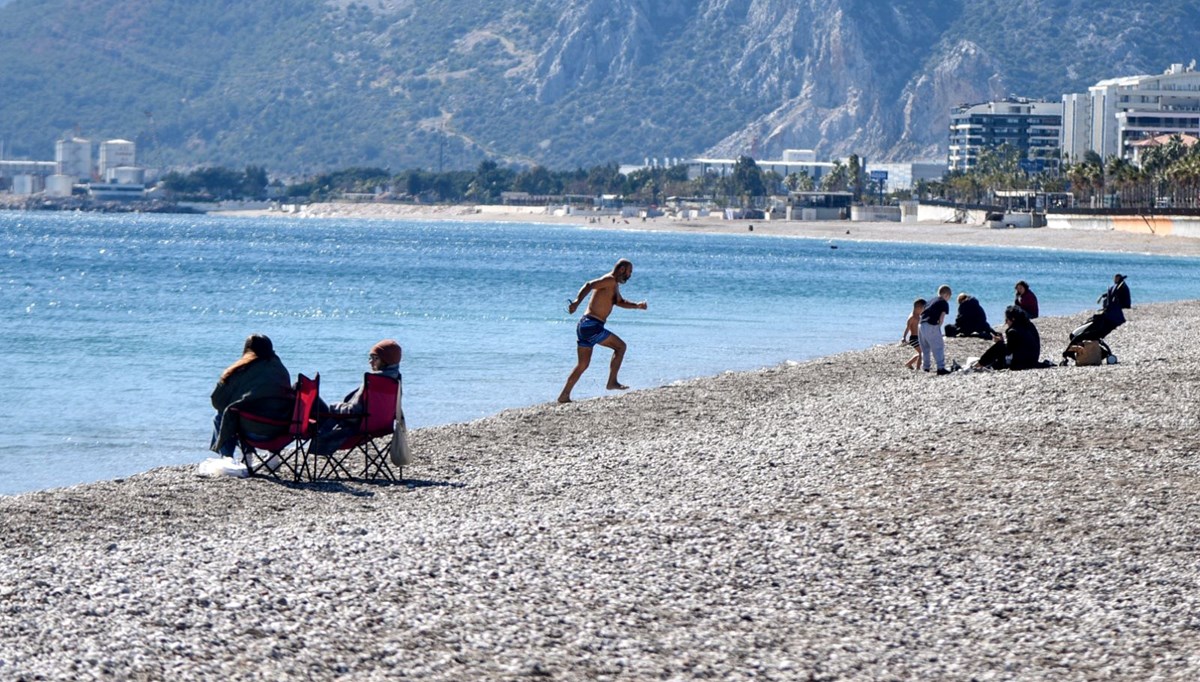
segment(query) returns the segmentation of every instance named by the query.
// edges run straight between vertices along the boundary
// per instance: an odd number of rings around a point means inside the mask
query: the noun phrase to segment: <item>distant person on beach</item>
[[[633,272],[632,262],[620,258],[611,272],[599,278],[586,282],[579,291],[575,299],[568,304],[568,312],[574,314],[582,300],[590,292],[591,296],[586,311],[577,324],[577,364],[570,374],[557,400],[561,403],[571,402],[571,391],[589,365],[594,346],[601,345],[613,350],[607,386],[608,390],[624,390],[628,387],[619,383],[618,374],[627,347],[624,341],[605,328],[605,324],[614,307],[647,310],[647,302],[635,302],[624,299],[619,292],[619,285],[628,281]]]
[[[319,421],[317,436],[312,441],[311,451],[318,455],[330,455],[349,437],[357,433],[360,427],[360,420],[347,417],[363,414],[367,387],[363,384],[344,397],[342,401],[326,405],[319,403],[315,411]],[[395,340],[386,339],[378,342],[370,350],[368,357],[370,373],[387,376],[398,381],[402,378],[398,367],[402,358],[402,348]]]
[[[908,317],[900,344],[915,348],[913,356],[905,364],[906,369],[915,369],[920,361],[921,357],[919,346],[919,331],[920,317],[926,306],[926,301],[922,298],[916,298],[913,303],[912,313]]]
[[[949,373],[945,366],[944,340],[942,334],[942,325],[949,310],[949,303],[952,293],[951,287],[943,284],[938,290],[938,296],[921,312],[918,336],[923,371],[929,371],[931,367],[931,355],[936,364],[938,375],[944,375]]]
[[[237,446],[238,419],[226,418],[230,408],[242,409],[255,414],[278,419],[289,419],[293,408],[294,395],[289,372],[274,351],[272,341],[266,335],[254,334],[245,339],[242,357],[223,371],[211,395],[211,402],[217,413],[214,419],[214,427],[210,449],[225,457],[233,457]],[[254,434],[269,438],[276,434]]]
[[[1040,359],[1040,336],[1035,326],[1022,307],[1014,304],[1005,309],[1005,329],[1003,335],[998,333],[994,337],[995,342],[981,357],[974,367],[976,369],[986,368],[995,369],[1024,370],[1042,366]]]
[[[1016,282],[1014,289],[1015,291],[1015,304],[1024,310],[1030,320],[1036,319],[1039,315],[1038,299],[1024,280]]]
[[[958,307],[954,324],[946,326],[945,337],[965,337],[974,336],[986,339],[991,339],[995,332],[987,321],[986,313],[977,299],[966,292],[960,292],[957,298]]]

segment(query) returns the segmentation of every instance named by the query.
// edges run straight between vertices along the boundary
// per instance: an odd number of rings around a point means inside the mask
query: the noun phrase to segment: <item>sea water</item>
[[[621,288],[625,299],[648,302],[648,310],[615,310],[608,325],[630,345],[620,380],[638,389],[728,370],[746,370],[899,340],[913,297],[931,297],[942,282],[976,295],[997,325],[1017,279],[1028,280],[1046,314],[1084,314],[1118,271],[1129,276],[1134,303],[1200,298],[1200,261],[1192,258],[782,238],[754,235],[706,235],[518,224],[0,212],[0,354],[5,366],[0,388],[0,495],[118,477],[162,465],[199,462],[207,453],[213,413],[208,397],[221,370],[237,358],[248,333],[267,333],[291,373],[320,374],[322,396],[335,401],[360,383],[372,344],[391,337],[402,343],[406,414],[412,428],[475,419],[501,410],[554,400],[575,361],[574,323],[565,306],[586,280],[604,274],[622,256],[636,264],[632,279]],[[601,348],[573,394],[577,400],[603,395],[609,352]]]

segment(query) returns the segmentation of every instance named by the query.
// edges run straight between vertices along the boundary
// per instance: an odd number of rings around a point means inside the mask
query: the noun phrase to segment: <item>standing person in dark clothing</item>
[[[1112,323],[1113,330],[1125,322],[1123,310],[1131,308],[1131,294],[1124,275],[1115,273],[1113,280],[1113,285],[1100,297],[1099,301],[1105,319]]]
[[[929,371],[931,366],[931,355],[937,366],[937,375],[949,374],[945,367],[944,340],[942,334],[942,325],[949,310],[949,302],[952,292],[950,285],[942,285],[938,290],[938,296],[929,303],[921,314],[918,335],[923,371]]]
[[[288,419],[293,408],[294,395],[289,372],[274,351],[272,342],[267,336],[256,334],[246,338],[242,356],[224,371],[211,395],[211,402],[217,413],[214,419],[214,429],[210,449],[226,457],[233,457],[237,444],[238,419],[226,417],[231,407],[273,418]]]
[[[1024,310],[1030,320],[1036,319],[1039,315],[1038,299],[1023,279],[1015,284],[1015,299],[1014,304],[1018,306]]]
[[[997,334],[993,337],[995,342],[983,355],[975,365],[976,369],[984,368],[1022,370],[1040,366],[1040,334],[1021,306],[1011,305],[1005,310],[1005,331],[1003,335]]]

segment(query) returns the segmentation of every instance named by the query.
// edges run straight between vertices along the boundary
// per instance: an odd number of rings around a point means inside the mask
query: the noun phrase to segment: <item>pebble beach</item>
[[[546,403],[467,423],[417,430],[410,437],[416,460],[399,483],[356,481],[307,483],[200,478],[193,467],[160,468],[126,479],[0,498],[0,680],[384,679],[1187,680],[1200,678],[1200,462],[1197,457],[1199,357],[1181,340],[1200,336],[1200,302],[1136,305],[1128,322],[1109,336],[1118,365],[935,375],[903,369],[911,349],[890,345],[747,373],[731,373],[564,405]],[[1070,329],[1086,319],[1079,315],[1038,320],[1044,358],[1057,359]],[[987,348],[981,339],[947,339],[947,355],[962,362]]]

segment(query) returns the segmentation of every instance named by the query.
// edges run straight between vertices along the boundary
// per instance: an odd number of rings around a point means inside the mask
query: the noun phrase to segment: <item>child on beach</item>
[[[926,306],[926,301],[922,298],[916,298],[913,303],[912,314],[908,317],[900,344],[910,346],[915,349],[914,355],[905,364],[906,369],[915,369],[921,358],[918,333],[919,329],[920,317]]]
[[[945,366],[944,340],[942,334],[942,325],[946,316],[949,312],[949,301],[953,292],[949,285],[942,285],[938,290],[938,298],[928,305],[920,316],[921,320],[919,328],[919,343],[923,371],[929,371],[931,367],[931,356],[936,363],[938,376],[950,373]]]

